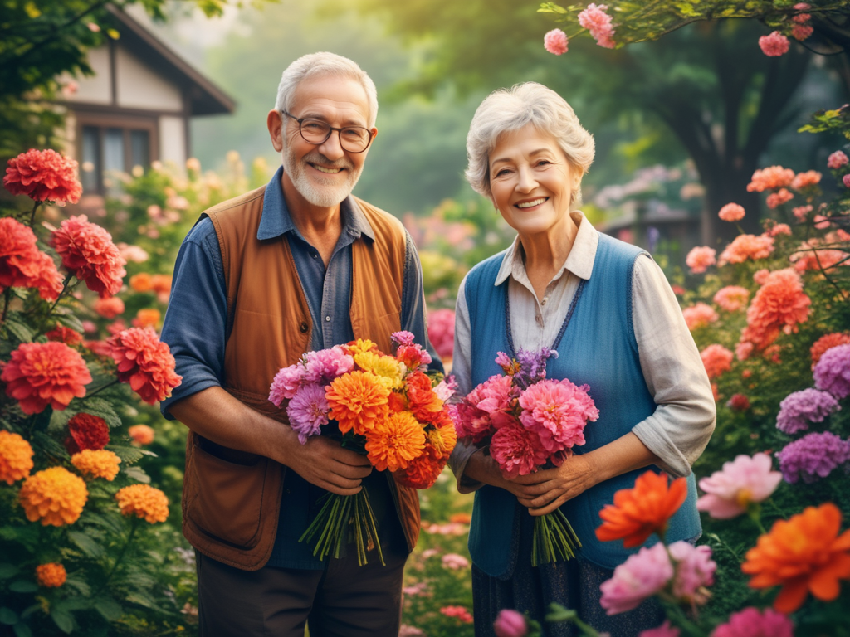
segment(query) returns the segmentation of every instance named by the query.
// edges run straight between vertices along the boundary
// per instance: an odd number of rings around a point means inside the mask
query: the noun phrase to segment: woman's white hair
[[[369,109],[369,116],[368,127],[373,128],[377,117],[378,109],[377,91],[373,80],[354,61],[330,52],[318,52],[303,56],[295,60],[283,71],[277,92],[275,107],[278,111],[286,110],[291,113],[297,88],[300,82],[308,78],[325,75],[351,78],[360,82],[366,93]]]
[[[572,189],[570,210],[581,203],[580,180],[593,162],[595,150],[593,136],[582,127],[572,107],[556,92],[538,83],[527,82],[491,93],[478,107],[472,120],[467,139],[468,166],[465,174],[474,191],[491,198],[489,162],[490,155],[503,133],[520,129],[530,124],[542,132],[550,134],[557,142],[569,163],[575,182]]]

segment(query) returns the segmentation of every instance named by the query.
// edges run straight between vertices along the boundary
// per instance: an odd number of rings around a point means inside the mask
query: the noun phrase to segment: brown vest
[[[272,379],[280,368],[294,364],[309,347],[312,324],[309,309],[286,237],[260,241],[256,237],[262,214],[265,186],[206,211],[214,225],[221,251],[227,294],[229,337],[225,348],[224,389],[249,407],[285,424],[287,415],[267,400]],[[265,565],[271,554],[277,530],[286,467],[268,458],[222,447],[190,431],[187,447],[183,500],[183,535],[200,552],[219,561],[244,570],[256,570]],[[355,338],[369,338],[386,354],[392,351],[390,334],[399,331],[406,238],[399,220],[361,200],[356,200],[376,234],[374,243],[361,238],[352,243],[353,268],[352,272],[350,318]],[[415,546],[421,525],[417,491],[402,486],[390,478],[390,488],[410,551]]]

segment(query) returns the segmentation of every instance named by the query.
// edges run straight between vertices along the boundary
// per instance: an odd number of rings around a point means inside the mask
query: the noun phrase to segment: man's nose
[[[344,157],[344,151],[341,146],[339,137],[340,131],[332,130],[329,137],[319,147],[320,152],[329,159],[333,161]]]

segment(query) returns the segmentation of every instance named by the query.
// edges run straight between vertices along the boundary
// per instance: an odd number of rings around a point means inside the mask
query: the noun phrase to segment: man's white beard
[[[295,161],[294,154],[286,147],[283,152],[283,165],[285,171],[300,194],[310,203],[318,207],[333,207],[342,202],[352,191],[359,179],[362,170],[356,170],[353,164],[345,158],[333,162],[317,151],[309,153],[299,161]],[[329,168],[345,168],[345,181],[339,185],[338,176],[330,177],[326,180],[320,176],[308,177],[305,171],[309,169],[308,163],[317,164]]]

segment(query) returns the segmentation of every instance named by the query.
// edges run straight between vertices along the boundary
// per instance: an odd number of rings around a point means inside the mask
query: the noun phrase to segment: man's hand
[[[341,447],[339,442],[320,436],[309,437],[305,445],[299,444],[297,440],[287,451],[285,464],[308,482],[335,494],[344,495],[353,495],[361,490],[361,481],[370,474],[372,467],[367,457]]]
[[[583,455],[572,455],[560,467],[538,471],[529,475],[508,479],[522,495],[516,494],[521,504],[529,509],[529,514],[535,517],[550,513],[565,503],[600,482],[601,475],[589,458]]]

